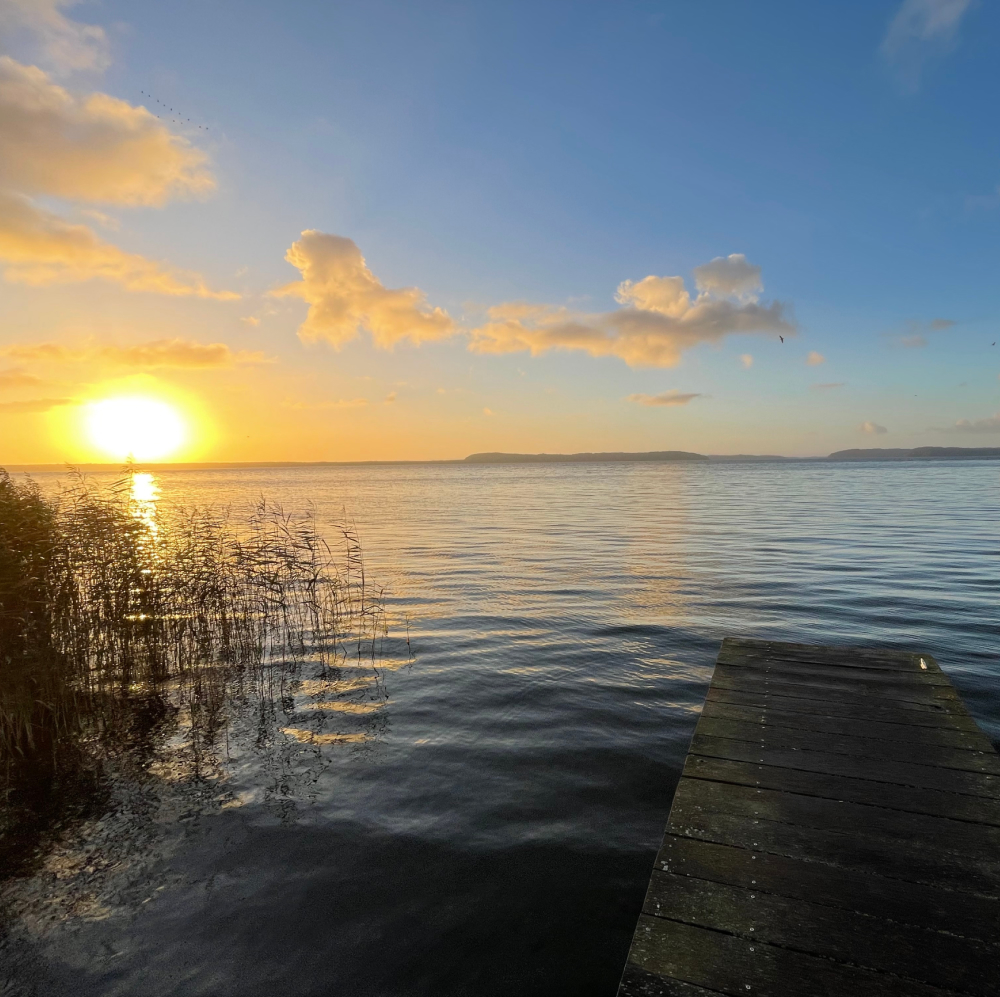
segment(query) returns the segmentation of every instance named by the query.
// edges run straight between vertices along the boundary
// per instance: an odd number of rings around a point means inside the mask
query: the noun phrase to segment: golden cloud
[[[198,275],[168,268],[139,254],[132,254],[102,240],[87,226],[68,222],[49,212],[39,209],[24,197],[0,192],[0,261],[6,264],[5,276],[9,280],[36,286],[101,278],[117,282],[129,290],[224,300],[238,299],[240,295],[227,291],[211,291]]]
[[[327,341],[337,350],[366,330],[377,346],[388,350],[405,339],[417,344],[447,338],[455,332],[454,322],[443,309],[427,307],[425,294],[417,288],[390,289],[385,287],[367,266],[358,246],[351,239],[307,229],[284,257],[302,273],[302,279],[273,292],[277,295],[299,297],[310,305],[306,319],[297,332],[305,342]]]
[[[176,338],[168,340],[160,340],[129,346],[107,345],[74,348],[55,343],[17,344],[0,349],[0,353],[18,360],[55,363],[100,361],[121,366],[140,368],[217,368],[270,362],[261,352],[233,351],[228,345],[221,343],[204,344]]]
[[[42,379],[34,375],[28,373],[20,369],[9,369],[0,372],[0,389],[13,389],[25,387],[36,387],[43,383]]]
[[[683,278],[650,276],[636,282],[626,281],[620,284],[615,298],[622,307],[614,311],[595,314],[575,314],[565,308],[516,302],[496,306],[488,311],[489,321],[472,332],[471,350],[482,353],[505,353],[526,350],[534,356],[555,348],[583,350],[593,356],[617,356],[631,366],[670,367],[677,365],[684,351],[702,343],[716,343],[733,333],[795,334],[796,326],[782,303],[758,304],[755,293],[759,286],[759,268],[751,266],[740,253],[726,258],[719,258],[695,270],[699,293],[694,299],[685,288]]]
[[[31,400],[6,402],[0,403],[0,413],[11,413],[15,414],[44,412],[56,407],[72,404],[74,400],[65,398],[44,398]]]
[[[171,197],[200,196],[215,190],[215,180],[207,168],[207,156],[184,139],[170,132],[150,111],[102,93],[75,94],[52,82],[44,71],[0,56],[0,186],[27,194],[44,194],[80,201],[133,205],[162,205]]]

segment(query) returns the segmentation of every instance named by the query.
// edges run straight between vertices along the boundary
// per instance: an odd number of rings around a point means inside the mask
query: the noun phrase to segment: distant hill
[[[911,449],[876,448],[868,449],[853,449],[838,451],[830,454],[827,460],[852,461],[873,461],[928,459],[969,459],[1000,458],[1000,447],[976,448],[952,447],[920,447]]]
[[[599,453],[555,454],[525,454],[493,452],[472,454],[465,458],[465,462],[487,464],[514,463],[569,463],[592,462],[648,462],[671,461],[705,461],[710,459],[701,454],[679,451],[656,451],[641,453],[613,452]]]

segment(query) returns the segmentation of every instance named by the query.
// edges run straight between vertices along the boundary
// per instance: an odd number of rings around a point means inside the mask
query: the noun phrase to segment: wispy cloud
[[[671,367],[679,364],[683,351],[703,343],[718,343],[729,334],[750,333],[791,336],[797,331],[787,305],[777,302],[759,304],[756,294],[760,287],[760,271],[738,253],[694,269],[698,294],[692,299],[681,276],[648,276],[638,281],[627,280],[620,284],[615,297],[622,307],[606,313],[582,314],[563,307],[513,302],[490,308],[488,322],[472,331],[470,349],[482,353],[503,353],[527,351],[535,356],[553,349],[583,350],[593,356],[616,356],[634,367]]]
[[[820,365],[826,362],[825,356],[816,351],[810,351],[805,362],[811,366],[815,366]]]
[[[417,343],[445,339],[455,333],[455,325],[446,311],[426,305],[426,295],[416,287],[390,289],[385,287],[368,267],[357,245],[351,239],[307,229],[289,250],[284,258],[301,272],[303,278],[272,293],[277,295],[299,297],[310,305],[306,320],[298,329],[299,337],[306,342],[325,341],[338,349],[353,339],[363,330],[369,332],[376,346],[389,350],[404,339]]]
[[[321,411],[363,408],[369,404],[368,399],[363,397],[358,398],[348,399],[327,400],[318,402],[304,402],[300,400],[285,400],[285,407],[295,410]]]
[[[904,0],[890,23],[880,51],[902,91],[913,93],[919,88],[922,74],[928,63],[953,51],[956,46],[959,27],[963,17],[974,5],[973,0]]]
[[[741,362],[745,369],[749,369],[753,366],[754,360],[752,355],[747,353],[743,353],[740,357]]]
[[[995,434],[1000,433],[1000,412],[992,416],[976,420],[961,419],[949,427],[933,427],[936,432],[960,434]]]
[[[687,404],[696,398],[704,396],[700,393],[685,393],[673,389],[659,394],[653,395],[639,393],[627,395],[627,400],[640,405],[653,407],[660,406],[681,406]]]
[[[880,435],[888,432],[887,428],[872,421],[864,421],[857,429],[862,433],[868,435]]]
[[[931,333],[942,332],[958,325],[956,320],[938,317],[927,321],[910,321],[905,324],[906,334],[895,337],[892,341],[895,345],[903,348],[912,349],[925,347],[928,343],[927,335]]]
[[[0,403],[0,413],[11,413],[16,414],[45,412],[57,407],[73,404],[73,400],[66,398],[43,398],[24,401],[13,401]]]
[[[818,383],[811,385],[811,389],[815,391],[827,391],[839,388],[845,386],[847,382],[826,382],[824,383]]]
[[[23,370],[19,369],[7,369],[0,372],[0,389],[14,389],[26,387],[37,387],[43,383],[42,379]]]
[[[397,399],[397,392],[393,391],[387,394],[384,399],[384,404],[390,404],[394,403]]]
[[[0,348],[0,353],[16,360],[55,363],[103,362],[114,365],[138,368],[216,368],[267,363],[271,362],[262,352],[234,351],[224,343],[204,344],[178,338],[173,338],[131,345],[91,345],[76,347],[50,342],[34,344],[15,344]]]

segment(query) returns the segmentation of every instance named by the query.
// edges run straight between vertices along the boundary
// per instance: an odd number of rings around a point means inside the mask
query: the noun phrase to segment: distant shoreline
[[[853,449],[837,451],[826,456],[788,457],[777,455],[707,455],[683,451],[621,452],[585,452],[573,454],[529,454],[494,452],[472,454],[463,459],[417,460],[204,462],[142,463],[141,468],[156,471],[308,468],[310,467],[450,465],[468,465],[574,463],[661,463],[676,462],[715,463],[766,462],[787,463],[810,462],[923,461],[1000,459],[1000,448],[922,447],[909,449]],[[6,464],[0,463],[0,468],[17,473],[66,471],[70,466],[83,472],[112,472],[121,470],[123,465],[116,463],[95,463],[70,465],[58,463]]]

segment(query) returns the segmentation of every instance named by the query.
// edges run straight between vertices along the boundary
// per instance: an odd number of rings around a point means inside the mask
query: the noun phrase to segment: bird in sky
[[[784,344],[784,337],[779,334],[779,338],[782,344],[783,342]]]

